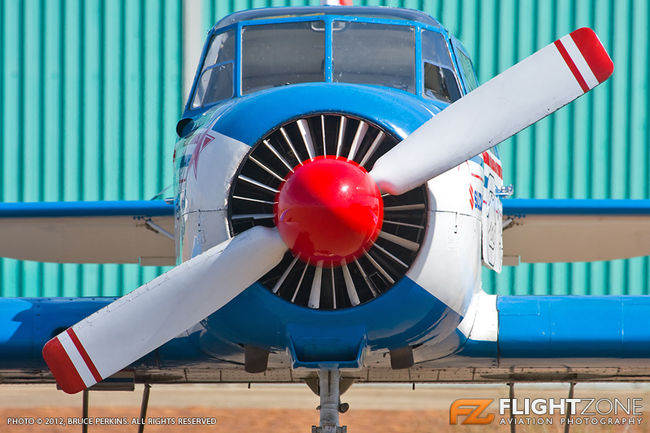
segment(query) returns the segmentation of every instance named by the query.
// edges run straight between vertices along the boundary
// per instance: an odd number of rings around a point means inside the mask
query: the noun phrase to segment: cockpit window
[[[322,82],[325,78],[324,64],[325,46],[325,26],[321,20],[311,22],[299,22],[245,26],[242,30],[242,93],[246,94],[268,88],[292,84],[308,82]]]
[[[333,26],[333,82],[339,82],[380,85],[400,89],[415,94],[415,31],[413,27],[396,25],[359,22],[336,21]]]
[[[204,62],[204,68],[215,64],[234,60],[235,56],[235,32],[231,30],[229,31],[215,35],[212,41]]]
[[[192,103],[192,108],[196,108],[209,105],[213,103],[233,97],[233,77],[235,54],[235,32],[231,30],[214,36],[204,60],[203,67],[196,89]]]
[[[434,29],[427,30],[415,25],[337,18],[328,25],[320,16],[313,16],[311,21],[261,23],[246,21],[237,27],[214,34],[209,43],[191,100],[191,109],[201,109],[234,97],[280,86],[313,82],[334,82],[386,86],[451,104],[461,97],[460,74],[468,91],[477,86],[470,60],[455,48],[461,73],[457,71],[444,35]],[[416,38],[419,45],[416,52]]]
[[[440,33],[425,30],[422,33],[422,52],[424,76],[424,97],[432,98],[446,102],[453,102],[460,98],[460,91],[450,56],[448,47],[444,38]]]
[[[478,81],[475,74],[472,63],[470,58],[460,50],[456,48],[456,52],[459,63],[465,77],[465,82],[468,92],[470,92],[478,87]]]

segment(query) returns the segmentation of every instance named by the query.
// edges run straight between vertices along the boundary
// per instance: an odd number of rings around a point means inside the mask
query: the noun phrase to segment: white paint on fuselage
[[[488,294],[483,291],[480,291],[473,296],[465,318],[457,329],[466,337],[475,341],[483,341],[496,342],[498,334],[498,314],[496,302],[498,296]]]
[[[480,212],[470,199],[470,189],[482,191],[482,181],[471,175],[470,162],[466,162],[427,182],[429,209],[428,225],[424,242],[418,257],[407,274],[414,281],[461,316],[465,315],[473,294],[479,291],[481,286],[480,243],[481,227]]]
[[[197,250],[204,251],[230,238],[230,232],[228,224],[228,204],[230,187],[243,158],[251,149],[249,145],[214,131],[209,132],[215,138],[199,152],[197,161],[190,164],[185,175],[185,181],[180,184],[180,211],[177,217],[177,239],[181,261],[185,261],[192,257],[192,252]],[[196,148],[200,144],[200,140],[195,140],[194,144],[188,145],[185,150],[185,155],[193,155]],[[200,243],[199,247],[195,243],[195,239]],[[196,165],[196,175],[194,170]]]
[[[483,192],[482,165],[472,161],[467,161],[431,180],[427,184],[429,211],[425,237],[420,251],[407,276],[465,319],[467,323],[473,323],[475,310],[468,310],[473,296],[481,291],[481,209],[472,198],[472,190]],[[195,238],[200,240],[203,251],[230,238],[228,222],[228,201],[231,184],[243,159],[250,150],[248,145],[218,133],[214,140],[200,152],[195,177],[193,164],[187,170],[186,179],[181,188],[181,204],[179,223],[182,227],[181,252],[183,262],[191,257],[192,251],[197,252]],[[188,145],[184,154],[192,155],[196,145]]]

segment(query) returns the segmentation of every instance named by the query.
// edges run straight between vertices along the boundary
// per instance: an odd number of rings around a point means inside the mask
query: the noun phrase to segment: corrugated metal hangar
[[[207,31],[218,19],[234,11],[256,7],[314,5],[319,1],[195,0],[0,0],[0,202],[33,201],[150,199],[171,184],[174,133]],[[427,11],[464,42],[472,57],[481,83],[562,35],[585,25],[594,28],[615,62],[614,77],[598,89],[501,145],[505,184],[513,183],[516,198],[650,198],[650,92],[647,67],[650,56],[650,6],[647,1],[469,0],[355,1],[357,5],[390,5]],[[650,260],[645,258],[588,264],[526,264],[506,268],[499,277],[486,270],[483,281],[488,291],[504,294],[650,294]],[[4,259],[0,261],[0,295],[5,296],[71,296],[122,295],[161,272],[163,268],[128,265],[66,265],[25,262]]]

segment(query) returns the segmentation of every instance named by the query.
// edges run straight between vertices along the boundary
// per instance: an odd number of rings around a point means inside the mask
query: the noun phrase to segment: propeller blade
[[[185,331],[222,307],[279,263],[287,249],[277,230],[263,227],[255,227],[179,265],[79,322],[49,341],[43,348],[43,355],[58,384],[66,393],[75,393],[91,386],[115,373]]]
[[[595,33],[590,28],[581,28],[565,36],[523,60],[449,106],[424,124],[391,150],[378,159],[370,173],[382,191],[395,195],[401,194],[418,186],[499,143],[579,97],[607,79],[613,73],[613,63]]]

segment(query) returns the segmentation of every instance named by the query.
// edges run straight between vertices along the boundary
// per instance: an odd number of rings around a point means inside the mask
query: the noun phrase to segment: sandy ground
[[[310,426],[318,422],[318,398],[302,385],[253,385],[250,390],[244,385],[201,385],[167,386],[159,385],[152,388],[145,432],[272,432],[283,433],[310,432]],[[414,391],[410,385],[355,385],[341,399],[350,404],[350,410],[341,416],[341,423],[348,426],[349,433],[417,433],[510,432],[510,427],[502,424],[495,404],[489,409],[496,414],[495,421],[487,426],[449,425],[449,406],[454,400],[462,398],[480,398],[495,399],[507,397],[507,388],[503,386],[448,386],[418,385]],[[50,385],[20,386],[16,385],[0,385],[0,432],[27,433],[81,432],[81,427],[73,423],[81,421],[81,395],[66,395]],[[89,432],[136,432],[142,387],[133,392],[94,392],[90,393]],[[641,425],[612,426],[604,425],[593,426],[573,425],[571,432],[650,432],[650,416],[645,419],[645,412],[650,409],[650,385],[577,385],[575,396],[589,398],[642,398],[644,419]],[[566,398],[567,385],[519,385],[516,394],[518,398]],[[517,432],[564,432],[560,417],[554,417],[552,425],[519,425]],[[209,423],[200,425],[187,424],[193,422]],[[106,423],[123,423],[123,425],[106,425]],[[16,425],[30,422],[34,425]]]

